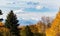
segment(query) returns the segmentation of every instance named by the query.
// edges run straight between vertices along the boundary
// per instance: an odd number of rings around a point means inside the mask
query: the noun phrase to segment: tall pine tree
[[[0,11],[0,15],[2,15],[3,14],[1,9]]]
[[[3,15],[2,10],[0,10],[0,16]],[[0,22],[2,22],[3,18],[0,18]]]
[[[25,31],[26,29],[26,36],[33,36],[33,32],[32,34],[31,30],[29,26],[26,26]]]
[[[13,10],[10,10],[12,11],[8,14],[5,24],[6,28],[10,29],[10,34],[13,34],[9,36],[20,36],[20,32],[18,28],[19,25],[18,22],[16,15],[16,14],[13,13]]]

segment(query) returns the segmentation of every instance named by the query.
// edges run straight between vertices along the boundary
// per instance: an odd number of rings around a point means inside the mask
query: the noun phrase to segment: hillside
[[[0,27],[3,27],[4,25],[1,21],[0,23]]]
[[[46,26],[46,25],[40,21],[40,22],[37,23],[33,25],[29,25],[30,28],[33,33],[37,36],[41,34],[44,34],[45,36]],[[26,26],[22,26],[20,27],[21,29],[21,35],[24,36],[26,36],[26,28],[25,30]],[[24,34],[25,35],[23,35],[23,34]]]
[[[0,31],[4,31],[5,27],[4,29],[4,25],[1,21],[0,24]]]
[[[33,33],[45,33],[46,29],[46,25],[40,21],[40,22],[37,23],[33,25],[29,25],[30,28]],[[25,29],[25,26],[23,26],[19,28],[21,28],[21,30],[23,30]]]
[[[39,33],[45,33],[45,30],[46,30],[46,25],[43,23],[41,21],[32,26],[32,27],[30,26],[31,28],[33,28],[32,30]],[[34,28],[33,27],[34,27]],[[33,30],[34,29],[34,30]]]
[[[0,36],[6,36],[11,35],[9,33],[9,29],[5,28],[4,23],[0,22]]]
[[[60,36],[60,10],[57,15],[56,16],[56,17],[52,23],[51,28],[47,30],[46,31],[46,36]]]

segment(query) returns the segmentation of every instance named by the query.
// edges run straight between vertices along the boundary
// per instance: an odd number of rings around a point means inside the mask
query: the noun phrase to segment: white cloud
[[[30,19],[38,21],[39,20],[41,20],[41,17],[43,16],[52,17],[56,17],[54,16],[58,13],[57,12],[53,13],[55,12],[47,12],[43,13],[39,12],[40,13],[34,12],[35,13],[30,12],[32,13],[27,12],[25,13],[21,13],[17,14],[18,19],[22,18],[22,19],[26,20]]]
[[[0,16],[4,19],[6,19],[8,15],[9,12],[6,12],[4,11],[2,16]]]
[[[39,2],[39,4],[37,5],[37,7],[34,8],[36,8],[39,9],[42,8],[41,6],[47,7],[51,9],[58,9],[60,5],[60,0],[0,0],[0,6],[12,7],[13,6],[13,7],[20,7],[20,8],[23,7],[23,8],[28,8],[31,7],[31,6],[34,7],[34,6],[31,5],[28,5],[25,3],[30,2],[30,1],[34,3],[34,2]],[[9,5],[8,3],[10,3]],[[1,4],[1,3],[3,3]],[[40,6],[40,5],[42,5]]]
[[[21,9],[17,10],[15,10],[14,13],[16,13],[25,12]]]
[[[38,10],[43,8],[44,7],[39,5],[35,7],[37,8],[35,9],[39,9]]]
[[[23,8],[21,7],[26,8],[33,7],[37,9],[42,9],[44,7],[42,6],[49,8],[50,9],[54,9],[58,10],[58,9],[60,6],[60,0],[17,0],[19,1],[15,0],[15,4],[13,4],[13,2],[14,0],[9,1],[11,0],[7,1],[8,0],[1,0],[0,2],[0,6],[10,7],[13,6],[14,7],[18,7]],[[39,20],[41,18],[39,17],[46,16],[50,16],[50,17],[55,15],[57,13],[55,12],[48,12],[40,13],[42,12],[38,13],[36,12],[32,13],[34,12],[30,13],[28,11],[28,13],[24,11],[22,10],[24,9],[19,9],[13,12],[16,13],[17,13],[17,17],[20,18],[28,19]],[[39,2],[38,6],[37,4],[36,7],[31,5],[29,5],[25,4],[30,1],[33,2]],[[5,16],[9,13],[7,12],[5,12],[2,17],[5,18],[7,18]],[[17,3],[18,1],[20,2],[22,3]],[[20,1],[24,1],[24,3],[23,3]],[[12,3],[10,4],[8,6],[8,3]],[[21,13],[24,12],[26,13]],[[8,7],[8,9],[9,9],[9,8]],[[12,9],[13,8],[11,8],[11,9]]]
[[[60,0],[44,0],[39,3],[44,4],[44,6],[49,8],[52,9],[58,9],[60,5],[59,2],[60,4]]]
[[[4,0],[0,0],[0,7],[2,5],[6,5],[7,3],[8,2]],[[4,1],[5,1],[5,2],[4,3]]]
[[[60,0],[28,0],[30,1],[26,0],[22,0],[25,1],[30,2],[28,1],[35,2],[39,2],[39,5],[41,5],[50,9],[58,9],[60,6]]]

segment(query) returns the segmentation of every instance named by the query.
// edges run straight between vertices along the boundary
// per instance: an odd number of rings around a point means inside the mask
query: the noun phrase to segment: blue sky
[[[58,11],[60,6],[60,0],[0,0],[0,8],[3,12],[4,13],[3,16],[0,17],[3,17],[5,20],[6,18],[6,16],[10,11],[11,10],[15,11],[14,12],[17,16],[20,21],[21,21],[21,19],[25,21],[26,25],[28,22],[30,24],[31,21],[31,24],[36,23],[38,21],[39,21],[42,16],[45,16],[54,17]],[[22,23],[24,24],[23,21]],[[32,22],[33,20],[33,23]],[[26,24],[26,22],[27,22],[27,23]],[[4,17],[4,16],[5,16],[5,17]]]

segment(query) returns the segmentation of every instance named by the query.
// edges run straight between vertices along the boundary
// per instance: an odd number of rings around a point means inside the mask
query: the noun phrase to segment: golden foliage
[[[56,17],[52,23],[51,28],[47,30],[46,31],[46,36],[58,36],[56,35],[60,34],[60,13],[59,11]]]

